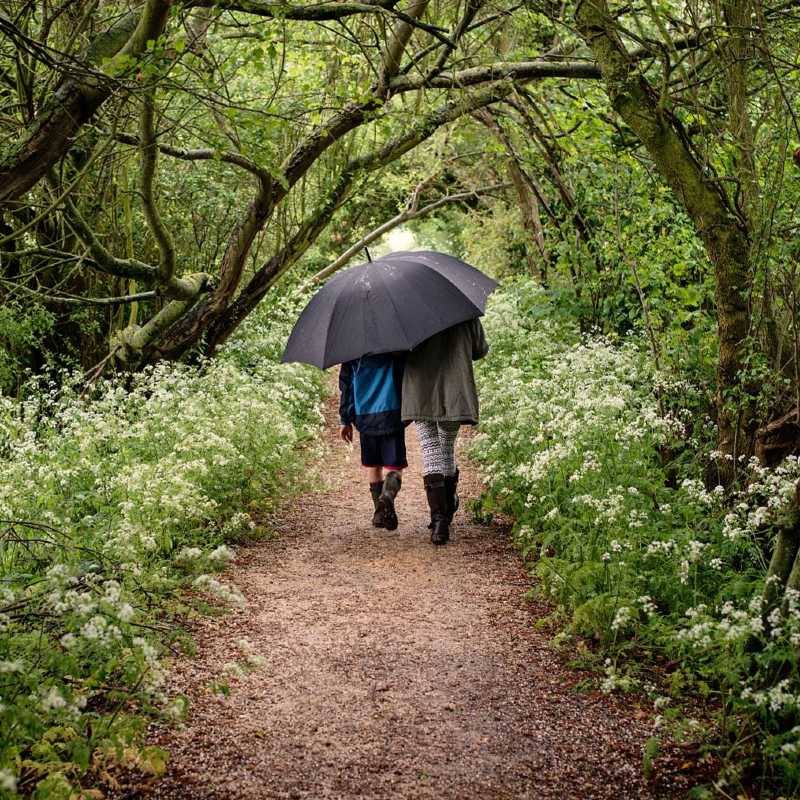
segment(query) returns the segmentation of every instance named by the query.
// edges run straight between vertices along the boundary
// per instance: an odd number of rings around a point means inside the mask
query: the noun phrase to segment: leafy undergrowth
[[[199,366],[161,365],[133,377],[101,382],[88,398],[81,398],[77,380],[33,383],[22,403],[0,397],[0,796],[72,797],[83,780],[121,764],[156,773],[164,768],[164,754],[142,746],[142,729],[151,714],[183,715],[186,701],[163,696],[161,656],[182,639],[179,620],[189,607],[208,610],[215,604],[244,602],[236,589],[214,577],[234,553],[229,545],[252,533],[251,511],[277,500],[288,486],[298,486],[321,421],[319,402],[324,388],[318,371],[276,363],[297,305],[286,303],[247,323],[245,331],[214,360]]]
[[[651,761],[662,737],[700,743],[722,763],[715,789],[723,793],[748,785],[793,796],[800,790],[800,680],[797,661],[800,644],[800,598],[789,590],[784,607],[766,614],[761,599],[775,534],[791,512],[800,463],[791,457],[774,470],[743,463],[743,478],[729,491],[708,480],[721,456],[705,444],[713,438],[713,424],[700,413],[703,401],[688,382],[658,374],[642,342],[633,334],[622,341],[599,336],[581,336],[571,322],[555,313],[546,293],[524,280],[496,293],[485,321],[492,351],[478,369],[483,423],[472,447],[488,485],[481,512],[501,511],[515,518],[514,538],[538,579],[537,584],[568,622],[560,638],[575,634],[596,640],[601,657],[603,691],[644,691],[651,694],[659,711],[655,736],[648,745]],[[700,701],[715,711],[712,725],[688,711]],[[657,665],[661,680],[651,682],[649,665]]]

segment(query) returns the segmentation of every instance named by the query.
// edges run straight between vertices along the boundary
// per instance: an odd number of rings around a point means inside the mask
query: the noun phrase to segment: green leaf
[[[661,750],[661,742],[660,737],[652,736],[646,741],[643,754],[643,773],[646,780],[649,780],[652,774],[655,759],[657,758]]]

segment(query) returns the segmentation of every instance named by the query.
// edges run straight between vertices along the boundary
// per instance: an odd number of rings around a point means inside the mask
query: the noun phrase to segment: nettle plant
[[[569,619],[568,631],[595,639],[606,657],[604,689],[641,688],[634,656],[649,659],[654,655],[678,664],[668,683],[676,695],[689,687],[712,697],[723,711],[717,733],[739,760],[738,771],[749,763],[740,751],[756,740],[764,750],[768,767],[790,787],[798,781],[800,682],[797,669],[800,650],[800,603],[796,592],[788,591],[782,603],[766,602],[767,555],[794,509],[800,462],[792,457],[770,471],[754,462],[740,465],[741,480],[729,490],[708,485],[709,464],[727,458],[717,451],[701,452],[706,441],[695,410],[680,407],[695,391],[685,382],[659,375],[644,345],[635,334],[616,340],[598,334],[582,336],[564,316],[550,315],[548,294],[528,281],[521,281],[495,294],[485,321],[492,352],[478,370],[482,404],[481,431],[472,446],[488,485],[483,511],[499,509],[515,518],[514,538],[539,580],[539,587]],[[676,716],[672,710],[658,721]]]
[[[155,771],[163,767],[163,754],[136,746],[146,712],[180,714],[186,703],[164,696],[161,656],[181,635],[178,611],[218,603],[244,603],[239,591],[214,575],[234,556],[229,545],[250,534],[254,524],[249,510],[279,498],[287,486],[300,484],[309,444],[317,435],[322,418],[318,409],[322,386],[318,373],[297,365],[279,365],[276,358],[287,335],[288,311],[269,320],[257,316],[218,359],[193,367],[161,364],[138,375],[98,383],[88,397],[81,397],[79,381],[41,382],[22,405],[0,397],[0,731],[0,791],[38,792],[37,796],[68,797],[86,771],[122,761]]]

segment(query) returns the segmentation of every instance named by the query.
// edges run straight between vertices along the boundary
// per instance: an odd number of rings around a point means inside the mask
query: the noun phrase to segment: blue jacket
[[[343,425],[353,424],[362,435],[385,435],[401,431],[404,427],[401,417],[401,391],[403,376],[403,356],[388,354],[370,355],[342,364],[339,376],[340,400],[340,420]]]

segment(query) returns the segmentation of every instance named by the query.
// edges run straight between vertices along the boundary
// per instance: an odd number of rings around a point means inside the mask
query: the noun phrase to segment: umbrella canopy
[[[487,298],[497,283],[475,268],[449,255],[431,251],[395,252],[371,262],[350,268],[335,275],[314,296],[301,314],[290,336],[282,361],[287,362],[298,361],[324,368],[369,354],[409,350],[436,333],[459,323],[483,315]]]

